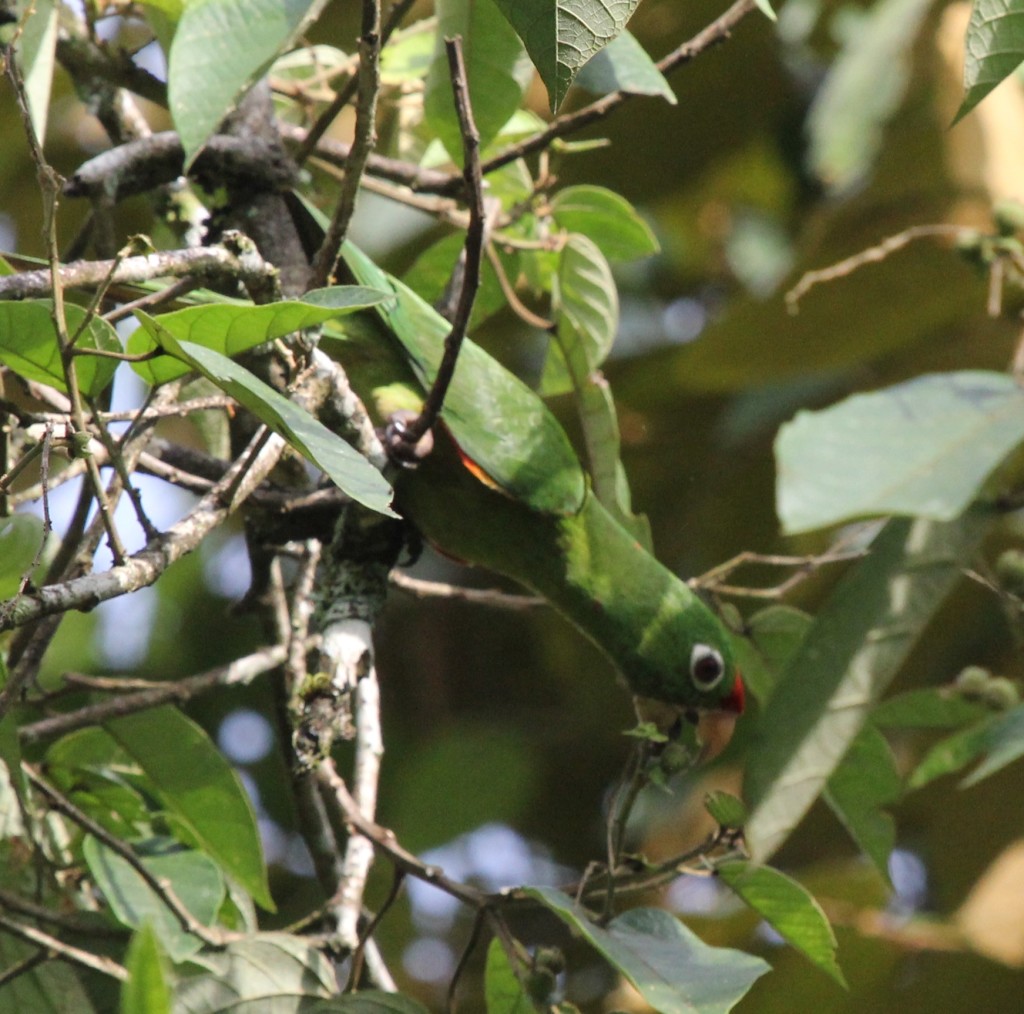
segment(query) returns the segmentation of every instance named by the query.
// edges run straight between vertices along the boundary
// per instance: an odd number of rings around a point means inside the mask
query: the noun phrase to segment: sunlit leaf
[[[247,87],[316,19],[327,0],[194,0],[185,4],[170,48],[168,72],[168,95],[170,111],[182,142],[187,167]]]
[[[388,295],[358,286],[339,286],[306,292],[301,299],[260,305],[233,303],[218,303],[188,307],[153,318],[177,340],[191,342],[232,358],[265,342],[374,305]],[[191,367],[170,356],[132,364],[135,371],[150,384],[164,383],[188,373]],[[142,325],[131,334],[126,347],[130,354],[142,354],[160,346]]]
[[[837,942],[833,930],[819,904],[803,886],[777,870],[766,866],[755,866],[744,861],[733,860],[715,866],[717,876],[750,907],[769,923],[780,935],[841,985],[847,985],[836,959]]]
[[[526,893],[538,899],[565,923],[584,937],[621,974],[628,980],[654,1010],[668,1014],[725,1014],[739,1002],[756,980],[771,968],[761,959],[734,949],[710,947],[667,911],[650,908],[632,909],[615,918],[605,929],[597,926],[563,893],[551,888],[527,888]]]
[[[551,215],[556,225],[567,232],[581,234],[598,246],[604,256],[612,260],[627,261],[655,254],[660,250],[653,232],[636,210],[625,198],[605,188],[591,185],[579,185],[565,188],[557,193],[551,203]]]
[[[495,0],[523,42],[548,91],[552,112],[560,105],[576,74],[589,60],[621,32],[640,0],[517,0]]]
[[[870,515],[907,514],[945,521],[960,515],[979,494],[986,480],[1024,440],[1024,392],[1011,375],[982,370],[922,376],[879,392],[855,395],[823,411],[803,411],[782,428],[776,443],[778,512],[785,531],[793,534]]]
[[[744,790],[752,811],[745,830],[753,858],[764,862],[776,851],[816,799],[864,723],[868,713],[899,670],[918,638],[956,584],[995,517],[981,508],[947,524],[922,520],[890,520],[873,542],[868,556],[849,570],[821,608],[806,638],[786,669],[759,722],[752,754],[758,761],[747,768]]]
[[[89,834],[84,840],[83,853],[91,874],[117,919],[124,925],[136,929],[149,923],[172,960],[179,961],[195,953],[202,945],[200,940],[186,931],[177,918],[143,877],[127,860]],[[163,849],[158,842],[147,848],[136,846],[141,863],[151,874],[169,886],[199,923],[211,926],[225,894],[223,878],[214,861],[199,852],[181,849],[173,842],[166,842]],[[169,843],[173,850],[165,848]]]
[[[201,728],[173,707],[161,707],[110,721],[105,726],[118,743],[136,760],[159,791],[163,804],[187,826],[204,852],[217,862],[225,872],[239,882],[263,908],[273,911],[259,834],[250,800],[235,771]]]
[[[619,91],[631,94],[658,96],[673,105],[677,104],[677,99],[669,83],[645,49],[629,31],[624,30],[616,38],[588,61],[579,72],[575,83],[590,92],[601,95]]]
[[[454,103],[450,72],[444,44],[445,38],[461,37],[471,106],[482,149],[486,149],[518,107],[534,70],[518,37],[492,0],[438,0],[436,7],[438,26],[434,54],[426,81],[425,110],[428,126],[441,141],[454,161],[462,163],[461,131]]]
[[[169,982],[169,970],[157,936],[150,922],[146,922],[135,933],[129,946],[125,964],[129,975],[129,980],[122,985],[120,1007],[120,1014],[170,1014],[172,997]]]
[[[156,320],[139,311],[138,316],[143,326],[163,348],[205,376],[281,435],[310,461],[326,473],[339,488],[366,507],[388,516],[396,516],[391,509],[392,490],[379,471],[338,436],[307,412],[230,359],[211,349],[189,342],[180,342]]]
[[[883,809],[898,800],[902,792],[902,782],[893,753],[886,738],[870,723],[862,729],[829,779],[825,792],[825,800],[861,849],[873,861],[883,878],[888,879],[888,861],[896,839],[895,825],[892,816]]]
[[[67,393],[67,387],[56,330],[52,319],[53,305],[51,300],[0,301],[0,361],[24,378],[50,385]],[[119,364],[117,360],[104,357],[83,355],[74,357],[78,386],[82,393],[90,397],[98,395],[106,388]],[[74,345],[81,350],[96,349],[121,353],[122,346],[113,328],[102,318],[93,316]],[[65,304],[65,320],[69,338],[76,335],[86,320],[86,311],[74,304]]]
[[[958,121],[969,112],[999,84],[1019,67],[1024,60],[1024,8],[1011,0],[975,0],[967,29],[965,43],[964,82],[965,96],[953,123]]]

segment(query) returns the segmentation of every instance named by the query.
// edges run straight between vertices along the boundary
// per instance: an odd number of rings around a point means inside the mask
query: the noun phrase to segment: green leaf
[[[907,781],[908,789],[919,789],[937,779],[960,770],[984,754],[989,744],[991,732],[999,720],[999,716],[991,715],[985,720],[949,735],[932,747],[913,771]]]
[[[979,495],[986,480],[1024,440],[1024,393],[1011,375],[984,371],[963,371],[954,373],[926,375],[881,391],[853,396],[821,412],[803,411],[782,428],[776,443],[778,512],[786,533],[798,533],[870,515],[909,514],[944,521],[957,517]]]
[[[955,729],[989,715],[991,711],[984,704],[968,699],[947,687],[936,687],[910,691],[890,698],[880,703],[872,713],[871,722],[878,727],[899,729],[912,728]]]
[[[157,936],[150,922],[146,922],[134,934],[129,946],[125,964],[130,976],[121,988],[120,1014],[170,1014],[172,997],[169,982],[169,970]]]
[[[816,799],[864,723],[868,713],[897,673],[929,621],[952,591],[995,517],[980,508],[947,525],[922,519],[889,521],[872,543],[869,555],[848,571],[821,608],[813,625],[786,669],[759,722],[751,755],[757,759],[746,770],[745,790],[752,813],[744,831],[754,860],[765,861],[775,852]]]
[[[872,861],[884,879],[888,881],[888,861],[896,840],[895,825],[891,816],[883,808],[896,802],[902,794],[902,781],[892,752],[886,738],[870,723],[862,729],[829,779],[825,793],[826,801],[857,844]]]
[[[573,392],[586,446],[593,489],[598,499],[615,518],[647,548],[651,548],[651,534],[647,519],[633,514],[628,481],[620,457],[620,436],[615,404],[608,384],[599,369],[614,341],[618,323],[618,297],[611,271],[599,248],[585,236],[575,234],[570,236],[562,252],[554,299],[557,316],[556,340],[550,347],[542,385],[544,393],[555,393],[565,389]]]
[[[24,577],[33,564],[44,536],[43,521],[34,515],[15,514],[0,518],[0,599],[8,599],[17,593]]]
[[[23,81],[26,101],[34,131],[41,146],[45,140],[54,67],[58,25],[58,5],[52,0],[35,0],[33,13],[23,24],[23,29],[17,45],[17,49]],[[28,5],[24,2],[16,4],[19,18]]]
[[[163,804],[186,825],[203,851],[218,863],[223,870],[241,884],[263,908],[273,912],[274,906],[269,889],[258,829],[250,800],[236,773],[201,728],[173,707],[161,707],[107,722],[104,727],[138,763],[159,790]]]
[[[485,150],[519,106],[525,89],[532,75],[532,66],[517,36],[492,0],[438,0],[436,7],[438,23],[433,59],[426,79],[425,112],[428,127],[441,141],[454,161],[461,164],[463,147],[460,127],[454,103],[449,67],[444,44],[445,38],[461,37],[473,117],[479,133],[481,150]]]
[[[50,385],[66,393],[67,389],[57,336],[52,317],[52,300],[0,301],[0,361],[24,378]],[[80,391],[88,397],[94,397],[105,389],[119,364],[117,360],[95,356],[78,356],[74,362]],[[122,346],[113,328],[104,319],[94,316],[76,343],[76,348],[121,352]],[[85,310],[74,304],[65,304],[65,319],[69,336],[74,336],[87,318]]]
[[[428,1009],[416,1000],[406,995],[369,990],[365,990],[348,994],[333,1000],[316,1002],[301,1007],[303,1014],[429,1014]],[[259,1010],[253,1009],[250,1014],[261,1014]]]
[[[426,18],[394,32],[381,53],[381,78],[384,85],[401,85],[412,81],[421,82],[425,77],[432,61],[436,29],[436,18]]]
[[[379,471],[345,442],[298,405],[290,401],[232,360],[211,349],[189,342],[180,342],[155,319],[139,311],[136,315],[149,333],[163,348],[201,373],[280,434],[309,460],[327,474],[336,485],[359,503],[386,516],[396,516],[390,508],[393,491]]]
[[[620,91],[627,93],[662,97],[672,105],[677,105],[677,99],[669,83],[643,47],[628,30],[624,30],[616,38],[588,61],[579,72],[575,82],[580,87],[599,95]]]
[[[715,790],[706,794],[704,801],[705,808],[711,817],[723,828],[741,828],[746,821],[747,811],[745,806],[741,799],[722,790]]]
[[[957,122],[968,113],[999,84],[1019,67],[1024,60],[1024,8],[1011,0],[975,0],[965,38],[964,88],[965,96],[953,122]]]
[[[21,941],[8,933],[0,934],[0,968],[14,969],[26,962],[23,968],[5,984],[2,996],[5,1010],[19,1014],[95,1014],[98,1010],[73,966],[68,963],[52,960],[33,964],[39,953],[38,945]],[[108,1014],[111,1006],[103,1004],[103,1013]]]
[[[738,668],[742,671],[744,684],[762,705],[768,700],[780,675],[800,646],[813,622],[812,617],[797,608],[781,605],[774,605],[758,611],[746,621],[742,633],[733,634],[731,638]]]
[[[579,233],[597,245],[606,258],[612,260],[627,261],[653,255],[660,249],[653,232],[636,210],[626,199],[606,188],[589,185],[567,187],[558,193],[551,202],[551,216],[558,227],[570,233]]]
[[[550,108],[553,112],[560,106],[577,72],[599,51],[614,40],[624,27],[640,0],[525,0],[496,0],[497,5],[521,38],[548,91]]]
[[[222,950],[201,955],[205,971],[179,982],[175,997],[177,1011],[186,1014],[222,1014],[246,1011],[250,1014],[279,1010],[328,1011],[332,1008],[296,1003],[298,998],[330,998],[338,994],[339,986],[330,961],[311,943],[286,933],[264,933],[234,941]]]
[[[814,172],[834,192],[844,192],[856,186],[868,173],[881,146],[884,129],[900,105],[910,77],[912,49],[923,18],[933,6],[931,0],[879,0],[863,18],[858,30],[851,32],[815,98],[807,118],[807,129],[810,142],[808,160]]]
[[[488,947],[485,972],[484,989],[487,1014],[533,1014],[536,1008],[516,974],[500,941],[495,937]]]
[[[441,416],[464,454],[481,467],[493,481],[517,499],[544,513],[573,514],[581,507],[586,487],[582,468],[561,425],[536,394],[471,341],[465,341]],[[451,328],[447,321],[403,284],[381,270],[349,242],[343,247],[343,258],[360,283],[395,293],[395,299],[376,308],[402,345],[412,368],[425,390],[432,382],[443,353],[444,340]]]
[[[169,108],[184,149],[186,168],[250,84],[314,21],[327,0],[194,0],[185,4],[169,53],[168,80]]]
[[[710,947],[667,911],[650,908],[635,908],[617,917],[605,928],[597,927],[565,894],[552,888],[527,888],[524,892],[540,901],[565,923],[578,932],[621,974],[630,982],[653,1009],[664,1014],[725,1014],[739,1002],[758,978],[771,969],[762,959],[734,949]]]
[[[775,12],[769,0],[754,0],[758,8],[770,21],[775,22],[778,20]]]
[[[715,866],[716,875],[751,908],[769,923],[781,936],[842,986],[848,986],[835,957],[837,943],[831,925],[816,900],[802,885],[775,869],[765,866],[755,866],[744,861],[731,860]]]
[[[185,931],[178,919],[128,861],[89,834],[83,842],[83,854],[93,877],[116,918],[124,925],[137,929],[148,923],[173,961],[178,962],[197,952],[203,944],[199,939]],[[143,866],[154,876],[166,882],[197,921],[205,925],[212,925],[225,895],[225,887],[222,875],[214,862],[202,853],[178,848],[174,842],[175,851],[159,851],[170,843],[170,839],[147,846],[134,846]]]
[[[969,787],[997,772],[1024,755],[1024,706],[1018,706],[1001,716],[989,729],[986,741],[987,757],[973,772],[962,781],[962,787]]]
[[[217,303],[184,308],[153,318],[179,342],[188,341],[232,358],[260,344],[374,305],[386,298],[388,294],[358,286],[340,286],[306,292],[301,299],[260,305]],[[177,378],[190,371],[190,367],[168,355],[152,360],[132,364],[135,371],[153,386]],[[143,325],[129,336],[126,348],[130,354],[146,353],[159,346]]]

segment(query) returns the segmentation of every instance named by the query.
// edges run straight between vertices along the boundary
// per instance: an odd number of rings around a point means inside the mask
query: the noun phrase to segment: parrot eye
[[[725,674],[725,665],[721,654],[713,648],[702,644],[696,644],[692,650],[690,664],[690,674],[693,681],[698,688],[704,691],[712,690],[723,678]]]

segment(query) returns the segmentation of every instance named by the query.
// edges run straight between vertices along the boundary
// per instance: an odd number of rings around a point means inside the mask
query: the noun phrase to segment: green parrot
[[[566,434],[539,396],[472,342],[465,341],[431,451],[415,469],[401,470],[395,481],[397,509],[443,554],[503,574],[543,597],[607,654],[641,704],[641,715],[666,725],[663,704],[676,716],[738,715],[744,708],[744,689],[723,623],[687,585],[655,559],[596,497]],[[325,343],[344,366],[360,395],[384,418],[396,409],[417,409],[434,374],[450,324],[414,293],[378,267],[351,244],[345,244],[344,261],[357,283],[394,294],[394,298],[341,324],[345,337]]]

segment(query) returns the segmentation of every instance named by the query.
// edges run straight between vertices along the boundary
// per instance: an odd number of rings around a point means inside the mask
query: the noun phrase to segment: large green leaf
[[[441,416],[463,453],[483,469],[494,482],[516,498],[546,513],[573,514],[581,507],[586,489],[582,467],[561,425],[536,394],[471,341],[465,341]],[[447,321],[401,282],[384,272],[349,242],[342,248],[346,263],[361,284],[395,293],[395,299],[378,307],[378,312],[400,342],[420,383],[426,388],[431,384],[443,354],[444,340],[451,328]]]
[[[832,64],[828,76],[816,95],[807,119],[810,144],[808,160],[814,172],[834,191],[845,191],[855,186],[868,173],[881,146],[883,130],[898,108],[906,89],[911,69],[911,49],[917,37],[921,21],[933,5],[932,0],[879,0],[864,17],[861,25],[852,30],[839,56]]]
[[[127,953],[126,964],[130,979],[122,985],[120,1008],[120,1014],[171,1014],[171,991],[169,983],[169,971],[157,936],[150,922],[145,922],[133,936]]]
[[[76,1014],[98,1014],[99,1010],[82,983],[78,969],[69,963],[51,960],[38,964],[39,946],[19,939],[6,932],[0,935],[0,967],[10,970],[17,968],[21,974],[13,976],[3,985],[2,1004],[6,1010],[20,1014],[64,1014],[72,1011]],[[109,1013],[109,1006],[103,1005],[104,1014]]]
[[[888,522],[873,542],[868,556],[850,569],[826,601],[801,646],[786,669],[759,722],[744,786],[752,811],[745,830],[753,858],[764,862],[775,852],[817,798],[861,728],[871,708],[899,670],[923,630],[954,587],[995,517],[979,508],[950,523],[901,519]]]
[[[253,1014],[263,1011],[331,1010],[327,1007],[304,1003],[304,998],[330,998],[336,996],[339,987],[330,961],[311,943],[284,933],[263,933],[232,942],[222,951],[203,953],[204,972],[180,981],[175,996],[176,1010],[182,1014],[234,1014],[244,1011]]]
[[[217,303],[188,307],[153,318],[179,342],[188,341],[232,357],[265,342],[374,305],[388,294],[357,286],[340,286],[306,292],[301,299],[260,305],[233,303]],[[150,384],[163,383],[186,374],[191,368],[170,355],[132,364],[135,371]],[[146,353],[160,346],[142,325],[129,336],[126,348],[132,354]]]
[[[624,27],[640,0],[494,0],[523,42],[548,91],[550,107],[554,112],[562,102],[577,72],[599,51],[614,40]]]
[[[918,789],[941,777],[957,772],[983,756],[991,740],[992,732],[999,720],[998,715],[990,715],[973,725],[960,729],[936,743],[925,755],[912,772],[907,780],[907,788]]]
[[[67,388],[56,331],[52,320],[53,304],[51,300],[0,301],[0,361],[26,379],[45,383],[67,393]],[[90,397],[98,395],[105,389],[119,364],[118,360],[99,356],[78,356],[74,362],[80,392]],[[93,316],[75,346],[81,350],[96,349],[121,353],[122,346],[113,328],[102,318]],[[86,311],[74,304],[65,304],[65,319],[69,336],[74,336],[86,320]]]
[[[492,0],[438,0],[436,7],[438,22],[434,53],[426,81],[425,112],[428,125],[457,163],[462,163],[461,130],[455,108],[449,67],[444,44],[445,38],[461,37],[473,117],[480,136],[481,149],[486,148],[517,109],[532,74],[532,66],[518,37]]]
[[[184,929],[178,919],[141,875],[128,861],[89,834],[83,842],[83,854],[93,877],[115,916],[123,925],[137,929],[149,923],[172,960],[180,961],[197,952],[203,943]],[[141,861],[150,874],[168,884],[196,920],[203,925],[212,925],[225,895],[224,877],[211,859],[199,852],[181,849],[169,840],[161,847],[158,842],[151,848],[135,847]],[[168,843],[174,846],[174,851],[166,849]]]
[[[187,166],[252,81],[258,78],[280,52],[286,49],[320,13],[327,0],[193,0],[184,6],[170,49],[168,65],[168,95],[170,111],[183,146]]]
[[[745,861],[733,860],[715,866],[715,871],[719,878],[751,908],[769,923],[780,935],[841,985],[847,985],[836,959],[837,942],[833,930],[819,904],[803,886],[777,870],[766,866],[755,866]]]
[[[970,111],[999,84],[1024,62],[1024,7],[1012,0],[975,0],[966,33],[964,75],[965,96],[954,121],[958,121]]]
[[[161,707],[108,722],[105,727],[114,738],[139,764],[160,792],[162,802],[188,829],[204,852],[217,862],[226,873],[240,883],[264,909],[273,910],[259,834],[250,800],[236,773],[202,729],[174,707]]]
[[[945,687],[931,687],[911,691],[886,699],[873,712],[871,718],[873,724],[880,728],[904,729],[909,728],[956,729],[990,715],[990,709],[982,703],[970,699]]]
[[[1010,375],[984,371],[963,371],[954,373],[926,375],[881,391],[853,396],[820,412],[803,411],[781,429],[776,443],[778,512],[786,533],[797,533],[869,515],[905,514],[950,521],[976,499],[987,479],[1024,440],[1024,391]]]
[[[565,188],[557,193],[551,203],[551,215],[556,225],[567,232],[580,234],[594,243],[608,259],[626,261],[656,254],[660,248],[652,230],[634,208],[626,199],[606,188],[590,185],[578,185]]]
[[[576,84],[588,91],[601,95],[619,91],[631,94],[658,96],[675,106],[677,99],[667,80],[643,47],[629,31],[623,30],[616,38],[588,61],[578,73]]]
[[[143,326],[163,348],[205,376],[281,435],[310,461],[326,473],[339,488],[364,506],[388,516],[396,516],[391,509],[392,490],[379,471],[345,442],[302,408],[279,393],[232,360],[211,349],[189,342],[180,342],[156,320],[139,311],[137,315]]]
[[[898,800],[902,792],[902,782],[893,753],[886,739],[873,724],[868,724],[859,733],[828,781],[825,796],[826,801],[857,844],[874,863],[884,879],[888,880],[888,862],[896,838],[894,821],[884,808]]]
[[[563,893],[551,888],[527,888],[526,893],[539,900],[565,923],[578,932],[621,974],[637,989],[647,1004],[662,1014],[725,1014],[739,1002],[758,978],[771,969],[762,959],[734,949],[710,947],[667,911],[651,908],[632,909],[615,918],[605,929],[597,926]]]

